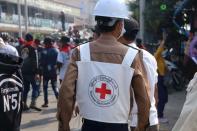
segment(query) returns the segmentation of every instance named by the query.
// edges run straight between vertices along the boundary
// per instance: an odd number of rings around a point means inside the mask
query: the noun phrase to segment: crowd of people
[[[50,81],[52,89],[57,100],[57,119],[59,123],[58,131],[70,131],[69,123],[72,117],[74,111],[80,114],[83,120],[81,131],[129,131],[128,127],[133,131],[159,131],[159,123],[165,123],[169,121],[164,114],[164,109],[168,99],[167,87],[164,84],[164,78],[167,71],[165,61],[162,54],[165,48],[165,35],[159,42],[159,46],[157,50],[153,55],[147,51],[141,40],[137,36],[139,29],[139,24],[135,19],[129,17],[129,12],[125,4],[119,0],[100,0],[95,7],[93,15],[95,16],[96,26],[92,30],[93,34],[85,44],[80,43],[79,39],[73,41],[71,38],[72,33],[69,29],[67,35],[62,35],[59,41],[50,36],[45,36],[44,39],[34,39],[33,34],[27,33],[24,38],[19,38],[17,43],[14,48],[11,43],[7,33],[1,33],[0,44],[0,120],[4,124],[0,124],[0,131],[20,131],[21,112],[31,109],[38,111],[49,106],[48,93],[49,83]],[[42,88],[44,94],[42,109],[37,104],[37,99],[40,95]],[[32,90],[30,106],[28,104],[28,93]],[[192,51],[196,49],[196,39],[194,39],[192,45]],[[81,37],[76,29],[73,36],[77,38]],[[191,59],[196,60],[196,55],[192,55]],[[191,86],[196,85],[193,79]],[[61,87],[58,86],[60,82]]]
[[[20,55],[23,59],[23,63],[22,70],[21,68],[24,84],[24,90],[23,101],[24,105],[23,110],[27,110],[30,108],[35,109],[41,111],[41,109],[40,108],[36,106],[36,100],[39,95],[41,90],[43,89],[44,98],[44,101],[42,107],[48,107],[48,86],[49,82],[50,82],[55,95],[56,99],[58,99],[59,92],[59,88],[57,84],[59,82],[61,83],[64,78],[64,75],[66,71],[71,53],[71,49],[73,48],[73,42],[71,45],[70,38],[67,36],[62,36],[59,41],[55,41],[52,37],[48,36],[45,37],[41,43],[39,39],[34,39],[32,35],[30,34],[26,34],[24,39],[23,41],[20,37],[20,45],[16,47],[19,53],[19,57]],[[30,87],[32,87],[32,97],[30,106],[27,105],[27,97],[30,90]],[[41,86],[42,81],[43,83],[43,88]]]

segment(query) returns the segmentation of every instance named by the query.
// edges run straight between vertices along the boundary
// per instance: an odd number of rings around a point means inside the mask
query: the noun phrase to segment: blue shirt
[[[42,69],[42,73],[44,77],[56,77],[57,75],[57,70],[56,66],[57,67],[56,65],[57,61],[58,49],[54,48],[46,48],[41,52],[41,56],[40,65]]]

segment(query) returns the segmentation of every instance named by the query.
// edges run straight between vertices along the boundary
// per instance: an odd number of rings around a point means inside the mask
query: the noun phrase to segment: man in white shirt
[[[69,38],[65,36],[63,36],[60,41],[61,46],[62,46],[60,50],[60,52],[58,52],[57,63],[58,67],[60,70],[59,76],[60,82],[61,83],[64,78],[65,73],[67,69],[68,63],[69,65],[69,60],[71,52],[70,52],[71,50],[70,45],[68,43],[70,42],[70,38]]]
[[[149,88],[147,90],[151,104],[149,116],[149,127],[146,129],[149,131],[158,131],[158,120],[156,104],[155,95],[157,95],[156,91],[157,79],[158,76],[157,71],[157,63],[153,55],[151,54],[147,51],[141,48],[142,60],[144,64],[146,71],[144,74],[146,77],[144,78],[147,78],[147,83]],[[132,19],[130,20],[125,20],[124,25],[125,23],[125,29],[126,31],[123,36],[119,40],[120,42],[129,46],[132,48],[138,48],[134,42],[139,29],[138,23],[136,20]],[[137,119],[138,108],[134,99],[133,108],[133,109],[131,113],[131,118],[129,123],[131,127],[131,131],[135,130],[135,128],[137,125],[138,120]]]

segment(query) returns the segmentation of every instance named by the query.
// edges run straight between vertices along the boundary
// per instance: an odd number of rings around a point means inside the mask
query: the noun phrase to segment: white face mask
[[[123,24],[120,36],[119,35],[118,39],[123,36],[126,31],[124,27],[124,21],[122,22]]]

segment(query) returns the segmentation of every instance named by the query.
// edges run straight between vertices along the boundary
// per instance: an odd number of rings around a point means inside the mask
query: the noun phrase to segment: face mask
[[[120,36],[119,35],[118,39],[123,36],[126,31],[124,27],[124,22],[123,20],[123,24]]]

